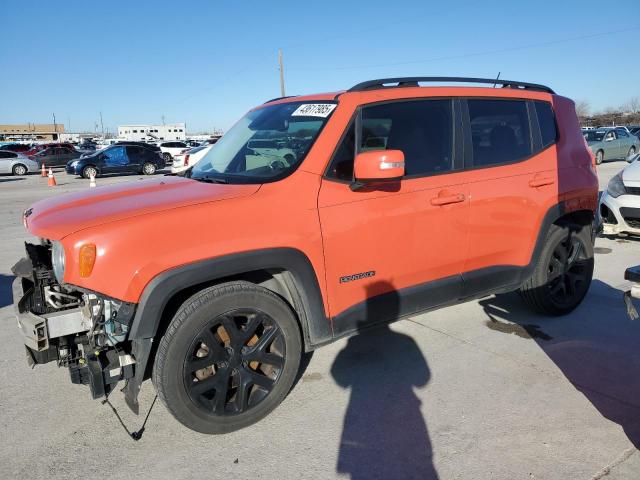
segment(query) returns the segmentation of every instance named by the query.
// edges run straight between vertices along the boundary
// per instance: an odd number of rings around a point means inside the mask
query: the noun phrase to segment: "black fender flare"
[[[162,314],[170,299],[183,289],[228,277],[258,270],[275,269],[287,271],[293,280],[293,285],[288,285],[292,295],[295,309],[299,317],[305,350],[309,351],[323,344],[329,343],[333,338],[333,331],[330,319],[326,317],[318,278],[308,257],[302,251],[292,248],[271,248],[232,254],[191,263],[165,271],[153,278],[145,288],[136,309],[128,334],[136,364],[134,376],[128,380],[124,388],[125,401],[134,413],[139,413],[138,394],[142,383],[147,375],[149,361],[153,348],[153,343],[162,319]]]
[[[298,313],[304,338],[305,348],[310,349],[332,338],[331,322],[325,315],[321,292],[316,273],[307,256],[299,250],[292,248],[270,248],[231,254],[195,262],[165,271],[154,277],[145,288],[138,304],[129,332],[129,339],[152,338],[156,336],[163,312],[169,300],[183,289],[228,277],[258,270],[279,269],[289,272],[293,278],[293,291],[294,308]]]

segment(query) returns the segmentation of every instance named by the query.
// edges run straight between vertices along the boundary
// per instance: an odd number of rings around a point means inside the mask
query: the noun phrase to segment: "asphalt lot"
[[[137,443],[129,439],[108,407],[90,399],[88,388],[70,384],[67,371],[49,364],[29,370],[11,306],[10,268],[23,253],[23,241],[29,238],[21,223],[21,212],[38,199],[88,187],[88,182],[59,173],[55,190],[38,176],[19,178],[0,176],[0,324],[0,422],[4,440],[0,445],[0,466],[3,478],[212,478],[321,479],[338,477],[360,479],[430,478],[451,479],[638,479],[640,472],[640,321],[628,321],[622,300],[624,268],[640,262],[640,240],[599,238],[596,243],[596,269],[592,287],[584,303],[567,318],[549,319],[528,312],[513,294],[489,298],[424,314],[317,350],[298,384],[278,409],[256,426],[224,436],[197,435],[178,424],[159,401],[150,416],[143,439]],[[120,394],[112,397],[125,422],[134,430],[143,422],[128,411]],[[626,162],[602,164],[600,171],[602,187]],[[155,397],[151,383],[146,383],[140,396],[143,411]],[[98,184],[139,180],[141,176],[98,178]]]

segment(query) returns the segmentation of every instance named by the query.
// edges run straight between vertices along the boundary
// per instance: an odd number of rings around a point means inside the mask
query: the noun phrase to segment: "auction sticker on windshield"
[[[323,103],[325,104],[303,104],[298,107],[290,116],[309,116],[325,118],[336,108],[336,104]]]

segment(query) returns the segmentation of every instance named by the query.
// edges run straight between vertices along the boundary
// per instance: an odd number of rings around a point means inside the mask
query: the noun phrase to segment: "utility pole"
[[[58,136],[57,135],[57,125],[56,120],[55,113],[53,113],[54,130],[54,135]]]
[[[165,124],[165,116],[163,115],[161,117],[163,127]]]
[[[102,137],[104,140],[104,128],[103,121],[102,112],[98,112],[100,113],[100,119],[101,129]]]
[[[285,86],[284,77],[283,58],[282,51],[280,48],[278,51],[279,68],[280,76],[280,92],[282,97],[286,97]]]
[[[68,126],[69,132],[71,132],[71,128],[70,117],[68,117]]]

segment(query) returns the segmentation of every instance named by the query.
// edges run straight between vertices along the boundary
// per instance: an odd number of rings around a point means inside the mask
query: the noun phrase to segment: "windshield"
[[[602,141],[606,132],[600,131],[587,131],[589,132],[585,132],[585,139],[589,142],[597,142]]]
[[[226,183],[260,183],[280,179],[292,172],[302,162],[336,105],[335,103],[315,103],[291,102],[266,107],[251,111],[245,116],[213,146],[209,152],[195,165],[188,176],[197,180],[220,181]]]

